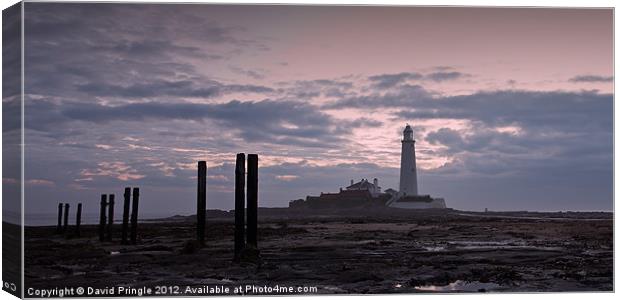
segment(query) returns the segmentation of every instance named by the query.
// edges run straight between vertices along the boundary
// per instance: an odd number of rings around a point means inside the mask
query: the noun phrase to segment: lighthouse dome
[[[403,132],[403,140],[408,141],[413,141],[413,131],[410,125],[408,124],[407,124]]]

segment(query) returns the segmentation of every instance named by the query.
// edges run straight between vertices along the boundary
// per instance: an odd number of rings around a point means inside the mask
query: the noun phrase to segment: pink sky
[[[587,74],[611,76],[613,72],[612,10],[597,9],[467,8],[387,7],[259,7],[245,8],[228,6],[214,8],[212,17],[223,24],[246,27],[244,34],[255,37],[267,37],[264,41],[271,51],[250,51],[234,60],[234,64],[247,69],[263,71],[266,78],[255,82],[266,83],[296,79],[336,78],[349,75],[367,75],[428,70],[440,66],[447,66],[471,75],[469,80],[429,86],[443,93],[460,93],[481,90],[510,88],[540,90],[565,90],[598,89],[604,92],[611,92],[611,83],[585,84],[576,85],[567,80],[573,76]],[[202,68],[206,74],[232,80],[239,75],[226,74],[226,67],[218,67],[210,63]],[[287,66],[278,65],[285,61]]]
[[[275,7],[218,7],[213,10],[213,18],[224,24],[247,28],[241,33],[254,37],[266,37],[263,41],[270,50],[246,52],[231,61],[209,62],[199,69],[206,75],[234,82],[249,82],[268,85],[295,80],[329,79],[353,82],[360,94],[368,85],[367,76],[405,72],[431,73],[440,70],[465,73],[462,79],[438,82],[428,81],[410,81],[442,96],[471,94],[476,92],[501,90],[566,91],[596,90],[609,94],[613,89],[613,82],[571,82],[571,78],[580,75],[613,76],[612,11],[603,9],[480,8],[384,7]],[[375,162],[388,166],[397,166],[398,148],[392,146],[401,138],[395,134],[404,124],[385,122],[381,127],[353,129],[354,140],[363,141],[359,152],[384,150],[386,156],[373,157]],[[463,120],[441,120],[410,121],[423,127],[424,132],[417,132],[418,137],[443,127],[467,132],[471,124]],[[435,168],[451,161],[450,157],[437,156],[427,157],[422,152],[421,168]],[[357,109],[346,110],[326,111],[337,118],[354,119],[369,112]],[[231,64],[265,75],[259,79],[229,72]],[[373,112],[373,118],[387,120],[389,111]],[[359,158],[351,152],[339,162],[355,161]],[[313,98],[313,103],[328,102],[328,98]],[[325,162],[318,158],[315,163],[334,163],[334,156]],[[437,146],[421,143],[419,147],[431,149]],[[518,134],[518,126],[510,132]]]
[[[286,206],[288,201],[323,192],[336,191],[352,179],[379,177],[384,188],[397,187],[401,135],[406,122],[414,126],[421,192],[449,198],[449,206],[466,209],[490,207],[521,209],[524,190],[538,196],[527,199],[540,209],[609,209],[610,177],[613,89],[613,9],[292,6],[75,4],[27,3],[25,16],[27,104],[26,133],[31,147],[26,149],[31,162],[26,178],[32,183],[51,183],[31,189],[33,197],[52,194],[58,199],[79,192],[95,198],[99,190],[133,184],[142,186],[159,211],[186,213],[194,208],[191,201],[171,205],[169,198],[193,199],[196,160],[209,161],[209,189],[215,208],[231,208],[232,166],[237,152],[260,153],[262,197],[265,206]],[[580,202],[583,193],[600,193],[593,205]],[[558,184],[558,174],[573,176]],[[545,199],[567,199],[563,204]],[[498,180],[489,189],[488,180]],[[580,156],[579,165],[572,158]]]

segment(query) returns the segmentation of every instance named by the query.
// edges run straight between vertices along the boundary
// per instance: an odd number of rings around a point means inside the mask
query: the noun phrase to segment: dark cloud
[[[354,120],[348,125],[354,128],[365,127],[378,127],[384,124],[383,123],[383,122],[376,120],[364,117],[356,119]]]
[[[471,75],[455,71],[438,71],[431,73],[427,74],[423,74],[415,72],[404,72],[393,74],[388,74],[374,75],[367,78],[373,83],[374,88],[384,89],[391,88],[403,83],[405,83],[410,80],[428,80],[438,82],[446,81],[451,80],[455,80],[461,78],[470,76]]]
[[[21,128],[22,104],[21,97],[17,96],[12,96],[8,97],[3,97],[2,110],[2,118],[3,134],[5,135],[13,131],[19,131]],[[5,139],[3,143],[9,142]]]
[[[34,101],[28,107],[29,112],[27,120],[27,128],[46,131],[72,121],[79,121],[93,123],[106,123],[118,121],[131,122],[166,122],[167,120],[196,121],[200,122],[208,120],[215,122],[227,130],[238,131],[247,142],[259,141],[287,145],[301,145],[307,147],[333,147],[337,143],[343,143],[341,135],[350,124],[359,125],[376,125],[377,123],[370,120],[357,120],[352,123],[337,121],[331,117],[319,111],[316,107],[299,102],[263,100],[254,102],[249,101],[243,102],[235,101],[219,104],[180,103],[160,102],[148,102],[111,106],[89,103],[66,103],[62,105],[57,105],[44,101]]]
[[[460,134],[455,130],[447,128],[442,128],[438,130],[431,132],[426,135],[426,141],[432,144],[440,144],[445,145],[451,148],[455,148],[460,149],[464,147],[464,142]]]
[[[200,47],[178,45],[166,40],[120,40],[112,44],[97,46],[91,46],[91,50],[96,53],[119,55],[119,56],[130,59],[158,59],[168,57],[172,55],[180,55],[199,58],[206,60],[215,60],[224,59],[223,55],[211,54],[205,53]]]
[[[613,121],[613,96],[592,93],[544,92],[527,92],[503,91],[437,99],[412,105],[412,109],[402,109],[396,114],[399,118],[413,122],[419,119],[460,119],[469,121],[472,127],[463,132],[458,132],[452,129],[445,128],[426,134],[426,142],[441,144],[447,147],[443,155],[455,157],[461,162],[461,170],[478,174],[484,174],[490,170],[502,170],[507,173],[519,172],[523,176],[537,176],[533,170],[546,169],[559,169],[568,172],[572,169],[589,170],[594,167],[604,173],[597,176],[604,177],[612,161]],[[579,167],[576,166],[575,157],[579,157]],[[488,158],[496,156],[494,160]]]
[[[463,200],[456,206],[499,207],[506,209],[557,210],[591,210],[595,209],[610,210],[613,187],[612,177],[613,171],[613,136],[610,128],[598,131],[590,129],[565,128],[560,126],[550,129],[527,127],[517,133],[503,132],[478,124],[477,128],[459,131],[453,129],[445,128],[429,132],[423,141],[435,145],[446,146],[434,154],[452,157],[452,161],[440,168],[428,172],[426,188],[442,193],[448,198],[459,198]],[[459,193],[452,189],[441,188],[451,184]],[[551,195],[558,201],[548,201]]]
[[[240,37],[246,28],[222,25],[203,16],[213,8],[202,5],[178,5],[174,7],[164,4],[143,4],[139,6],[121,3],[112,5],[97,3],[87,5],[66,3],[37,3],[26,5],[28,21],[26,28],[30,35],[37,40],[50,39],[67,41],[77,38],[85,38],[84,34],[95,34],[99,36],[107,36],[114,33],[122,42],[124,37],[133,37],[152,38],[166,41],[175,38],[187,38],[197,40],[206,41],[212,44],[233,44],[241,46],[251,46],[255,41],[245,39]],[[102,44],[108,44],[109,40],[104,40]]]
[[[17,4],[12,6],[3,11],[2,26],[2,57],[2,70],[3,74],[2,79],[2,92],[3,100],[13,96],[20,95],[21,91],[21,38],[21,5]]]
[[[398,109],[394,116],[406,120],[429,119],[463,119],[483,122],[491,126],[505,126],[517,123],[526,126],[538,126],[545,128],[557,126],[585,130],[583,126],[594,126],[588,129],[608,130],[611,128],[612,116],[613,95],[590,92],[564,92],[504,91],[480,92],[468,95],[450,96],[440,96],[432,94],[420,86],[405,86],[393,92],[346,98],[327,103],[324,107],[331,109],[345,108],[376,109],[383,108]]]
[[[238,67],[234,66],[230,66],[231,71],[235,72],[235,73],[244,75],[257,80],[265,78],[265,75],[261,72],[256,71],[252,70],[248,70]]]
[[[373,82],[376,87],[381,88],[389,88],[395,86],[408,80],[420,79],[424,77],[421,73],[416,73],[402,72],[404,73],[390,74],[384,74],[372,76],[369,77],[369,80]]]
[[[16,224],[21,224],[21,167],[22,149],[21,112],[21,38],[21,1],[2,11],[2,129],[2,196],[3,222],[10,222]]]
[[[464,74],[464,73],[454,71],[452,72],[436,72],[425,75],[425,78],[436,82],[440,82],[444,81],[453,80],[469,76],[468,74]]]
[[[613,82],[613,76],[608,76],[588,75],[579,75],[569,79],[569,81],[574,82]]]
[[[319,79],[317,80],[307,80],[295,81],[291,83],[285,82],[279,84],[285,86],[285,87],[282,91],[290,96],[301,100],[305,100],[321,96],[340,98],[346,96],[353,88],[353,83],[349,81],[325,79]]]
[[[193,97],[209,98],[223,95],[229,93],[266,93],[274,91],[270,87],[251,85],[226,85],[215,82],[210,82],[204,87],[197,86],[195,82],[187,80],[177,81],[172,81],[158,80],[146,83],[138,83],[128,86],[105,84],[90,83],[76,86],[78,90],[89,95],[100,96],[137,98],[159,97],[166,96]]]
[[[400,103],[403,109],[395,114],[399,117],[412,120],[419,119],[464,119],[481,121],[492,126],[504,126],[516,123],[525,126],[536,126],[542,129],[553,127],[571,128],[584,130],[584,126],[592,126],[592,129],[607,130],[611,128],[612,116],[611,111],[613,96],[608,94],[561,92],[500,91],[494,92],[482,92],[468,95],[448,97],[422,98],[409,98],[408,107],[404,103]],[[377,99],[376,103],[382,103],[382,99]],[[385,102],[390,103],[390,97]]]
[[[246,37],[245,28],[224,26],[200,15],[197,11],[207,6],[179,5],[172,12],[162,5],[96,4],[90,5],[46,3],[26,4],[28,14],[25,20],[26,46],[29,50],[25,53],[27,82],[26,93],[78,98],[86,96],[118,96],[137,97],[168,96],[172,95],[206,97],[219,96],[229,92],[269,92],[270,88],[217,82],[196,71],[194,61],[228,60],[241,51],[251,51],[265,48],[261,44]],[[187,91],[180,91],[183,84],[189,85]]]
[[[427,101],[432,100],[433,94],[419,85],[404,85],[399,87],[396,92],[390,92],[383,94],[375,93],[368,95],[341,98],[323,105],[323,108],[328,109],[353,108],[370,109],[400,107],[409,107],[418,102],[426,100]]]

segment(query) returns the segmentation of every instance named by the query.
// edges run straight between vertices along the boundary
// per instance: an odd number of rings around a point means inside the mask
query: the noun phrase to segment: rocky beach
[[[498,212],[478,213],[449,210],[424,211],[389,209],[330,212],[260,208],[258,254],[252,252],[240,262],[233,262],[233,218],[230,212],[210,211],[207,215],[206,246],[201,248],[195,244],[195,218],[178,216],[166,219],[141,221],[139,231],[139,242],[135,245],[120,245],[118,235],[109,242],[98,242],[95,226],[83,226],[81,238],[54,234],[54,227],[26,227],[25,243],[26,289],[90,287],[94,289],[156,287],[165,295],[191,295],[222,294],[246,293],[251,294],[343,293],[347,294],[445,292],[551,292],[574,291],[613,291],[613,215],[609,213],[558,213]],[[234,290],[240,286],[267,288],[262,290]],[[228,293],[215,293],[216,288],[229,288]],[[295,287],[283,291],[272,287]]]

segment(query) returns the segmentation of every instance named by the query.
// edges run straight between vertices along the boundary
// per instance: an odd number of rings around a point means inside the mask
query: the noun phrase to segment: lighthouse
[[[446,209],[445,198],[436,198],[429,195],[422,195],[418,194],[417,173],[415,151],[415,142],[411,126],[407,124],[403,132],[403,138],[401,142],[401,160],[400,173],[399,192],[391,193],[391,198],[386,202],[386,206],[395,208],[412,209]]]
[[[413,131],[408,123],[403,132],[403,136],[401,154],[400,179],[399,188],[399,193],[400,197],[413,196],[418,196],[417,176],[415,152],[415,141],[413,137]]]

